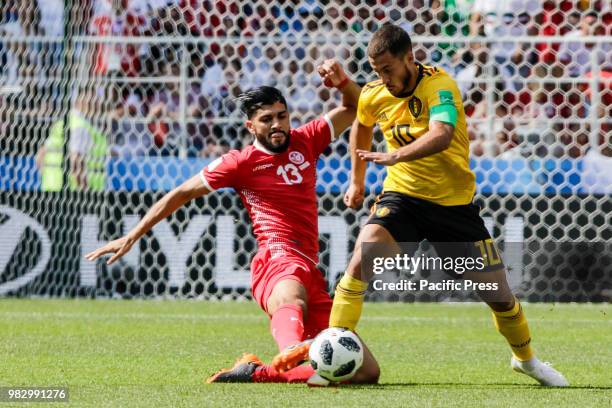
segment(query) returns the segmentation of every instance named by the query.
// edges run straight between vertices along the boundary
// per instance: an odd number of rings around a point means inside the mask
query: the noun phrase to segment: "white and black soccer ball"
[[[356,334],[349,330],[338,328],[328,328],[317,335],[310,347],[309,354],[310,363],[314,370],[322,377],[332,382],[344,381],[350,379],[362,365],[363,361],[363,346]]]

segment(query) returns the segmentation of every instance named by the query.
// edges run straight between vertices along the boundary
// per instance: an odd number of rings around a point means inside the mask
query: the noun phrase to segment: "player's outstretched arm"
[[[341,105],[331,110],[327,114],[334,128],[334,134],[338,136],[348,128],[355,118],[356,114],[359,96],[361,92],[361,87],[348,77],[340,64],[334,59],[328,59],[316,69],[326,86],[336,88],[341,92],[342,96]]]
[[[195,175],[165,195],[151,207],[143,218],[128,234],[105,245],[90,253],[85,255],[86,259],[92,261],[106,254],[114,254],[107,262],[109,265],[127,253],[136,242],[156,224],[161,220],[167,217],[186,203],[193,199],[206,194],[210,192],[203,184],[199,175]]]
[[[344,203],[349,207],[355,209],[359,208],[363,203],[365,192],[365,176],[367,164],[359,156],[358,152],[371,149],[373,134],[373,128],[361,124],[358,119],[354,119],[350,132],[349,141],[351,160],[351,175],[349,188],[344,197]]]
[[[429,124],[429,131],[412,143],[405,146],[393,152],[388,153],[380,152],[374,152],[364,149],[358,149],[357,153],[360,158],[365,161],[371,161],[375,163],[388,166],[393,165],[399,162],[406,162],[416,160],[441,152],[449,147],[454,133],[454,126],[443,122],[432,120]]]

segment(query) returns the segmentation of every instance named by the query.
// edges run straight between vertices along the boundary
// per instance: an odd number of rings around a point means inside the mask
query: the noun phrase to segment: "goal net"
[[[258,85],[275,85],[287,96],[293,127],[319,116],[339,103],[339,93],[322,86],[315,67],[326,58],[336,58],[359,84],[375,79],[365,53],[369,36],[386,21],[400,25],[412,35],[415,60],[444,68],[458,81],[467,115],[472,165],[478,185],[475,199],[494,238],[509,248],[504,254],[512,286],[519,296],[535,301],[602,301],[611,292],[612,96],[612,11],[607,1],[524,1],[512,2],[396,0],[346,1],[291,0],[240,2],[198,0],[120,1],[102,0],[80,1],[34,0],[29,2],[5,1],[0,6],[0,296],[175,297],[211,299],[249,298],[249,262],[257,248],[247,215],[234,191],[221,191],[193,201],[156,226],[116,265],[85,261],[83,255],[132,228],[156,200],[223,153],[251,143],[233,99],[242,91]],[[368,208],[353,212],[341,202],[351,172],[346,133],[321,156],[318,166],[320,265],[332,288],[343,272]],[[385,168],[370,166],[367,173],[368,203],[382,188]],[[371,300],[432,300],[432,294],[418,291],[407,294],[371,294]],[[375,133],[375,149],[384,150],[382,134]],[[87,169],[88,177],[77,177],[77,166]]]

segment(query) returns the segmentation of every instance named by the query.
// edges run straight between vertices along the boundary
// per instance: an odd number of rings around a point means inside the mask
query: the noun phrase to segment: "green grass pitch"
[[[358,331],[379,360],[382,370],[381,385],[310,389],[302,384],[225,384],[203,385],[202,379],[221,367],[229,365],[244,351],[254,352],[267,362],[275,354],[275,346],[269,332],[267,319],[254,303],[178,301],[41,300],[0,299],[0,386],[68,386],[71,406],[156,407],[314,406],[491,407],[612,407],[612,309],[611,305],[543,304],[525,305],[536,352],[541,359],[554,362],[573,385],[568,389],[545,389],[535,385],[529,378],[512,372],[509,367],[510,352],[503,338],[495,331],[487,308],[479,304],[367,304]]]

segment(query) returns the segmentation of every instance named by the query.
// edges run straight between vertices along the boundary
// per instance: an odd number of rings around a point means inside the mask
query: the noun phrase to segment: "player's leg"
[[[485,268],[465,272],[462,277],[466,280],[482,283],[497,284],[497,290],[476,291],[478,295],[492,310],[495,323],[499,331],[507,340],[515,357],[525,361],[531,359],[533,354],[530,344],[531,340],[527,321],[518,302],[511,291],[506,278],[506,272],[501,258],[479,213],[480,209],[474,204],[451,206],[442,206],[431,203],[419,203],[424,219],[430,226],[427,236],[428,240],[433,242],[439,257],[469,257],[474,259],[481,258]]]
[[[365,343],[362,338],[362,344],[364,348],[364,356],[362,366],[350,380],[350,383],[357,384],[377,384],[380,376],[380,369],[379,365],[377,361]]]
[[[271,259],[267,251],[262,251],[255,256],[251,266],[253,278],[252,290],[254,298],[263,310],[269,315],[271,323],[271,332],[280,350],[284,349],[302,341],[304,336],[304,320],[308,315],[307,305],[308,295],[303,282],[308,280],[309,267],[301,258],[287,257]],[[230,368],[221,370],[206,380],[207,383],[216,382],[304,382],[315,372],[309,365],[303,365],[282,373],[271,365],[265,365],[253,354],[246,353]]]
[[[380,368],[375,358],[365,343],[361,340],[364,350],[363,362],[360,368],[351,379],[341,383],[344,384],[377,384],[380,376]],[[330,385],[330,381],[322,377],[315,373],[314,375],[307,380],[307,385],[314,387],[321,387]]]
[[[477,291],[478,296],[491,308],[495,326],[507,341],[512,351],[511,368],[516,371],[530,376],[543,385],[550,386],[569,386],[568,382],[563,375],[548,364],[536,358],[531,346],[531,337],[526,316],[518,299],[513,295],[508,283],[505,267],[496,270],[484,272],[467,272],[465,278],[476,282],[493,283],[497,285],[498,290],[492,291]]]
[[[308,313],[307,306],[307,292],[301,281],[289,278],[278,281],[274,286],[270,295],[267,300],[266,309],[270,317],[272,335],[281,351],[287,347],[302,341],[304,334],[304,320]]]
[[[361,267],[370,263],[364,261],[379,256],[395,256],[399,250],[397,242],[418,242],[423,239],[416,226],[415,215],[406,207],[406,196],[400,193],[388,192],[379,197],[371,210],[371,214],[366,224],[361,230],[354,248],[353,254],[345,273],[337,285],[329,323],[330,327],[342,327],[354,330],[360,318],[366,289],[374,271],[369,267]]]
[[[384,252],[374,255],[381,256],[392,255],[398,252],[396,240],[405,240],[409,242],[419,241],[416,230],[413,226],[410,213],[404,212],[402,195],[395,193],[384,193],[372,209],[371,215],[367,223],[361,230],[355,245],[354,251],[346,271],[337,286],[328,325],[332,327],[341,327],[354,330],[360,318],[366,289],[374,271],[362,267],[362,258],[371,258],[373,254],[363,251]],[[310,344],[306,344],[298,350],[280,354],[274,358],[273,365],[280,370],[289,369],[306,357]],[[378,377],[378,365],[367,365],[371,370],[368,376],[370,378]]]
[[[386,244],[389,248],[397,246],[391,234],[383,226],[375,224],[367,224],[360,233],[353,254],[346,271],[337,286],[332,308],[326,323],[325,327],[341,327],[354,330],[361,315],[365,293],[373,271],[366,271],[362,274],[361,260],[363,253],[363,242]],[[296,366],[306,358],[310,344],[308,340],[295,345],[290,349],[283,350],[273,359],[272,364],[277,370],[282,372]]]
[[[233,367],[234,372],[247,373],[247,375],[241,375],[248,380],[241,382],[292,383],[306,383],[310,386],[327,386],[329,382],[318,375],[309,364],[302,364],[283,372],[276,370],[273,365],[267,365],[246,360],[248,355],[245,355],[240,363],[238,363]],[[362,341],[364,348],[364,357],[362,365],[355,375],[350,379],[349,383],[354,384],[376,384],[380,376],[380,368],[376,360],[366,344]],[[221,378],[217,377],[217,383],[226,378],[235,378],[235,375],[221,374]]]
[[[241,357],[237,359],[234,365],[230,368],[223,368],[204,380],[204,382],[208,384],[217,383],[242,383],[253,382],[253,375],[258,368],[264,365],[256,355],[248,353],[244,353]]]
[[[305,317],[308,313],[307,309],[308,295],[305,287],[310,278],[310,264],[300,257],[287,255],[280,257],[271,258],[269,251],[261,251],[254,259],[251,266],[252,274],[252,292],[255,300],[270,318],[271,332],[280,350],[303,339]]]
[[[257,356],[249,353],[244,353],[242,357],[237,360],[233,367],[220,370],[205,380],[206,383],[225,383],[232,382],[245,383],[254,382],[277,383],[304,383],[315,374],[314,370],[307,364],[302,365],[282,373],[276,370],[270,365],[263,364]]]
[[[329,318],[332,305],[332,302],[326,289],[326,284],[321,274],[321,278],[318,285],[315,279],[309,287],[309,302],[309,316],[305,323],[306,326],[305,333],[306,338],[313,338],[320,332],[328,327]],[[362,384],[377,384],[380,374],[380,368],[376,360],[362,338],[361,340],[364,350],[363,363],[354,376],[350,379],[349,383]],[[308,385],[313,386],[321,386],[326,385],[330,382],[316,375],[307,380]],[[318,291],[315,287],[319,287]]]
[[[308,298],[307,291],[302,283],[303,275],[296,273],[288,273],[283,276],[276,275],[281,280],[273,281],[273,287],[265,302],[267,311],[271,321],[271,332],[280,350],[284,351],[288,348],[296,348],[303,344],[305,326],[304,321],[308,314]],[[206,383],[219,382],[255,382],[278,383],[304,383],[314,374],[314,370],[308,365],[299,365],[299,362],[294,364],[291,369],[277,370],[273,364],[268,365],[264,364],[254,355],[246,353],[229,369],[223,369],[209,378]],[[307,345],[304,345],[307,354]]]
[[[481,271],[469,271],[464,274],[464,278],[479,283],[495,283],[498,289],[489,291],[476,291],[480,298],[491,308],[496,329],[504,336],[513,353],[512,366],[514,370],[528,374],[544,385],[551,385],[560,386],[567,385],[567,380],[558,372],[535,358],[531,345],[531,337],[527,320],[519,301],[513,294],[508,284],[506,271],[501,258],[479,213],[480,209],[474,204],[445,207],[431,204],[422,204],[421,210],[423,221],[429,224],[431,233],[426,238],[431,241],[444,242],[454,242],[459,246],[466,249],[467,255],[474,258],[480,256],[488,261],[485,269]]]
[[[336,288],[333,305],[329,322],[329,327],[341,327],[354,330],[361,316],[365,293],[373,273],[372,271],[366,268],[362,268],[362,258],[371,256],[363,251],[373,250],[379,246],[373,247],[368,245],[364,246],[364,243],[378,244],[382,247],[387,246],[390,248],[396,247],[396,242],[391,234],[384,226],[377,224],[367,224],[362,229],[359,234],[353,253],[345,273],[339,282]]]
[[[295,377],[299,375],[308,376],[308,369],[312,370],[309,365],[297,365],[307,359],[310,343],[320,332],[328,327],[330,313],[332,305],[332,301],[327,291],[327,285],[322,273],[313,267],[307,287],[308,303],[308,315],[304,322],[305,326],[304,335],[305,340],[281,352],[273,359],[272,366],[275,371]],[[377,383],[380,373],[380,369],[375,359],[364,343],[364,359],[361,367],[351,381],[357,383]],[[328,381],[315,374],[313,370],[309,372],[313,375],[306,377],[309,386],[322,386],[329,385]]]
[[[524,361],[530,360],[533,356],[533,351],[531,347],[531,338],[528,323],[519,301],[513,295],[507,281],[505,268],[497,268],[497,269],[484,272],[476,271],[465,272],[465,279],[479,283],[495,284],[498,289],[486,291],[476,290],[478,295],[491,309],[495,325],[497,329],[506,339],[510,347],[515,358]]]
[[[360,232],[351,258],[345,273],[336,287],[333,304],[329,318],[329,327],[341,327],[354,330],[361,316],[365,293],[374,271],[367,268],[362,268],[362,260],[374,256],[391,256],[397,252],[397,245],[396,240],[403,238],[416,241],[416,231],[406,219],[402,209],[402,198],[395,194],[384,194],[372,208],[371,215],[367,223]],[[363,383],[377,383],[380,373],[379,366],[369,349],[365,346],[364,353],[364,361],[360,369],[350,382]],[[285,367],[291,367],[294,360],[300,359],[296,357],[292,359],[286,359]],[[380,253],[372,254],[371,251]]]

